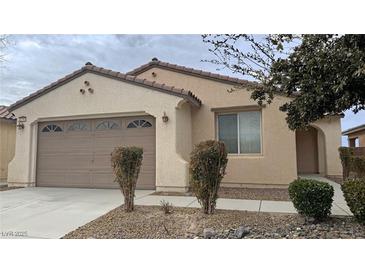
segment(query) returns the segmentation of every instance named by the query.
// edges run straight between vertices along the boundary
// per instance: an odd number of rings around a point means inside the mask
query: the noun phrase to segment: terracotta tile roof
[[[365,130],[365,124],[363,124],[352,128],[350,128],[342,132],[342,135],[347,135],[353,133],[355,133],[359,131]]]
[[[153,58],[150,62],[139,67],[127,73],[127,75],[133,75],[137,76],[137,75],[146,71],[152,68],[162,68],[174,71],[199,77],[206,78],[222,82],[237,84],[242,85],[249,85],[251,86],[257,84],[256,82],[245,80],[238,78],[231,77],[224,75],[209,72],[187,67],[160,61],[156,58]]]
[[[8,107],[6,106],[1,105],[0,108],[0,117],[1,119],[14,120],[15,122],[16,118],[13,113],[12,113],[8,111]]]
[[[177,88],[163,84],[158,83],[154,81],[149,81],[145,79],[138,78],[135,76],[125,74],[100,67],[95,66],[88,62],[82,68],[71,73],[60,79],[33,93],[9,106],[9,110],[12,111],[45,94],[70,81],[88,72],[133,84],[149,88],[186,99],[189,103],[197,107],[201,107],[201,100],[194,95],[190,90],[186,90],[181,88]]]

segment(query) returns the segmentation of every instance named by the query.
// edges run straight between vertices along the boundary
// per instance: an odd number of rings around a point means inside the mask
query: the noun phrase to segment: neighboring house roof
[[[95,66],[88,62],[80,69],[73,72],[43,88],[16,102],[10,106],[9,105],[9,110],[12,111],[47,93],[68,82],[86,73],[92,73],[103,76],[118,80],[129,83],[149,88],[172,95],[184,98],[190,103],[195,106],[200,107],[201,105],[201,100],[194,95],[190,90],[186,90],[181,88],[176,88],[173,86],[167,86],[167,85],[158,83],[154,81],[152,82],[145,79],[141,79],[131,75],[127,75],[116,71],[110,70]]]
[[[15,122],[16,118],[13,113],[9,112],[8,107],[6,106],[1,105],[0,108],[0,117],[1,119],[14,120]]]
[[[359,131],[365,130],[365,124],[364,124],[357,126],[346,130],[342,132],[342,135],[346,135],[358,132]]]
[[[160,61],[156,58],[153,58],[150,62],[139,67],[127,73],[127,75],[133,75],[135,76],[148,70],[152,68],[162,68],[173,71],[186,74],[218,81],[232,84],[247,85],[253,85],[258,84],[255,82],[241,79],[218,74],[187,67]]]

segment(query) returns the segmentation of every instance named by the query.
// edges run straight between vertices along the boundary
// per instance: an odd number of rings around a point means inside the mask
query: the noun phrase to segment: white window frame
[[[232,155],[253,156],[262,156],[263,154],[263,126],[262,128],[263,121],[262,123],[263,118],[262,111],[260,110],[241,110],[243,111],[225,112],[220,112],[216,113],[215,118],[216,116],[216,140],[219,140],[219,124],[218,117],[221,115],[233,115],[233,114],[237,116],[237,140],[238,140],[237,144],[238,148],[237,153],[228,153],[228,155]],[[259,112],[260,114],[260,152],[256,153],[241,153],[240,150],[240,137],[239,139],[240,133],[240,120],[239,113],[250,112]]]

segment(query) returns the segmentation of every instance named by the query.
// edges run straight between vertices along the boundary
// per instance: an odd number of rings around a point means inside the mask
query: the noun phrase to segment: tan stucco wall
[[[319,135],[324,135],[324,140],[317,145],[319,145],[318,150],[325,150],[325,175],[332,176],[342,176],[342,167],[339,155],[338,149],[341,145],[341,118],[338,114],[338,116],[333,116],[322,119],[312,124],[313,127],[317,128]]]
[[[365,147],[365,130],[364,133],[360,136],[359,137],[359,146],[361,147]]]
[[[7,181],[8,167],[9,162],[13,159],[15,150],[15,139],[16,125],[15,121],[10,120],[0,119],[0,181]]]
[[[37,123],[43,121],[61,119],[71,119],[137,115],[146,113],[156,118],[156,180],[157,190],[164,190],[165,185],[175,190],[185,190],[188,184],[188,162],[183,159],[184,155],[178,151],[178,147],[176,143],[187,148],[191,147],[191,139],[178,137],[178,131],[182,128],[190,126],[190,105],[185,105],[182,98],[134,85],[89,73],[87,73],[13,111],[16,117],[23,116],[27,117],[24,130],[17,130],[15,156],[9,167],[9,183],[16,185],[35,185],[36,179]],[[79,91],[84,85],[85,80],[89,81],[91,86],[94,90],[93,94],[86,92],[83,96]],[[179,119],[180,126],[176,122],[180,109],[185,113],[185,119]],[[165,111],[169,118],[168,123],[163,123],[161,118]]]
[[[229,155],[229,162],[227,168],[227,173],[224,179],[224,183],[231,186],[250,185],[286,185],[297,177],[295,136],[294,132],[288,129],[285,119],[285,113],[278,110],[279,106],[291,99],[284,97],[276,96],[272,104],[268,105],[262,109],[262,155]],[[215,114],[210,108],[220,108],[236,106],[257,106],[257,103],[250,99],[250,93],[246,90],[238,90],[231,93],[226,92],[234,86],[224,83],[180,73],[160,68],[153,68],[142,73],[138,77],[171,85],[191,90],[203,103],[201,109],[192,109],[192,140],[194,145],[204,140],[216,138],[216,131]],[[340,145],[341,134],[339,116],[315,122],[315,127],[320,130],[319,137],[319,157],[321,161],[318,168],[323,175],[341,175],[341,167],[337,150]],[[155,72],[155,78],[151,75]]]
[[[365,130],[362,130],[357,132],[349,134],[348,135],[348,139],[351,139],[358,138],[359,142],[359,147],[365,147]]]

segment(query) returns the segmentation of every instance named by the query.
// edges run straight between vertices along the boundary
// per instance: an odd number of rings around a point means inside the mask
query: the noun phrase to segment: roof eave
[[[365,130],[365,125],[360,125],[360,126],[352,128],[349,129],[342,132],[342,135],[347,135],[355,133],[361,131]]]
[[[147,81],[146,79],[139,79],[134,76],[128,75],[98,67],[91,65],[85,65],[85,66],[41,89],[25,97],[11,105],[7,108],[10,112],[15,110],[28,103],[67,83],[82,75],[86,73],[91,73],[114,79],[131,84],[140,86],[151,89],[157,90],[170,95],[181,97],[189,101],[195,106],[200,107],[201,101],[191,92],[187,90],[185,94],[183,89],[179,89],[154,82]]]

